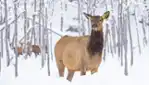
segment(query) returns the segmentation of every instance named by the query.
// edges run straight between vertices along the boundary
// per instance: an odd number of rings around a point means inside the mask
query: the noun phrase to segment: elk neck
[[[103,47],[103,40],[104,42],[103,35],[103,31],[102,30],[98,31],[92,30],[91,32],[91,36],[89,37],[88,46],[87,44],[87,49],[89,53],[90,56],[93,56],[97,54],[100,55],[102,53]]]

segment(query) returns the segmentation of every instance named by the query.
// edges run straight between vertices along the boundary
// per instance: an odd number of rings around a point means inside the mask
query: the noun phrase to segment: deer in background
[[[27,54],[30,56],[31,56],[31,52],[34,52],[35,56],[39,55],[41,52],[39,45],[30,45],[32,44],[28,42],[27,45],[27,50],[28,50]]]
[[[15,49],[16,49],[18,53],[18,57],[20,55],[23,55],[23,43],[20,43],[20,46],[15,46],[17,47],[13,46],[13,43],[11,43],[10,46],[13,51],[14,49],[14,53],[15,53]]]

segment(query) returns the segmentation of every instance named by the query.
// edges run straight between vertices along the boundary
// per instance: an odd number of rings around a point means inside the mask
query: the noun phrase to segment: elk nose
[[[93,24],[92,27],[92,28],[96,28],[97,26],[97,24]]]

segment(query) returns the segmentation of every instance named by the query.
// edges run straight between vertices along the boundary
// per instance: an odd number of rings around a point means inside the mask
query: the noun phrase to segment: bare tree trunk
[[[128,31],[130,40],[130,45],[131,57],[131,65],[133,65],[133,44],[132,37],[131,32],[132,34],[131,29],[130,23],[131,25],[130,20],[130,15],[129,11],[127,11],[128,13],[128,29],[129,33]],[[139,40],[138,27],[136,27],[138,40],[139,49],[140,47],[140,42],[139,44],[140,41]],[[135,20],[136,21],[136,17]],[[137,24],[138,23],[136,23],[136,24]]]
[[[33,25],[34,37],[34,46],[36,43],[36,36],[35,25],[36,15],[33,15]],[[36,0],[34,0],[34,12],[36,12]]]
[[[118,55],[121,59],[122,60],[122,59],[121,54],[121,49],[122,51],[121,46],[121,31],[122,27],[121,29],[122,25],[122,9],[123,9],[122,5],[122,1],[123,0],[119,1],[118,10]],[[121,62],[121,65],[124,65],[122,63],[124,62],[122,61]]]
[[[35,15],[31,16],[33,17],[32,24],[33,27],[31,31],[32,31],[31,34],[31,44],[35,43],[34,41],[33,43],[35,31]]]
[[[116,25],[115,18],[113,15],[112,18],[113,19],[111,23],[112,26],[111,27],[112,36],[113,44],[114,53],[116,53],[116,28],[115,23]]]
[[[53,56],[52,49],[52,31],[50,31],[50,50],[51,56],[51,60],[53,60]],[[50,23],[50,29],[52,29],[52,23]]]
[[[61,31],[63,31],[63,21],[64,23],[63,18],[64,20],[63,14],[64,16],[63,12],[64,8],[63,10],[63,0],[61,0]]]
[[[50,63],[49,52],[47,55],[47,68],[48,76],[50,76]]]
[[[0,54],[0,76],[1,74],[1,60],[2,56],[1,55],[1,51]]]
[[[42,57],[41,65],[42,64],[42,69],[44,67],[44,63],[45,63],[45,39],[44,39],[44,36],[45,36],[45,23],[44,23],[44,18],[46,17],[44,16],[44,10],[42,8],[44,8],[44,0],[42,0],[40,3],[41,3],[41,13],[43,15],[41,18],[43,26],[41,30],[41,37],[40,37],[42,41],[40,42],[40,46],[41,46],[41,57]],[[44,17],[43,16],[44,16]]]
[[[1,73],[1,62],[2,54],[2,50],[0,49],[0,75]],[[0,31],[0,36],[2,32],[3,31]],[[3,40],[1,40],[1,42],[0,42],[1,44]],[[0,48],[2,47],[0,43]],[[1,35],[0,37],[2,37]]]
[[[39,5],[39,45],[41,45],[41,19],[42,7],[42,0],[40,0]]]
[[[124,36],[123,39],[123,43],[125,52],[124,57],[125,61],[124,74],[127,75],[128,75],[128,63],[127,56],[128,52],[127,54],[128,46],[127,33],[127,29],[130,27],[129,24],[130,26],[129,22],[130,24],[129,19],[129,9],[128,7],[127,14],[127,15],[124,14],[123,18],[124,16],[123,21],[124,25],[123,23],[123,30],[124,28],[123,33],[124,33],[123,36]]]
[[[113,0],[111,0],[111,7],[113,10]]]
[[[1,58],[3,58],[3,31],[1,31]]]
[[[137,21],[136,10],[135,8],[135,19],[136,25],[137,37],[138,44],[139,50],[140,55],[141,53],[141,48],[140,44],[140,40],[139,36],[140,38],[139,33]],[[131,65],[133,65],[133,58],[132,56],[131,63],[132,61]],[[129,27],[129,31],[131,34],[131,29]],[[130,42],[131,40],[132,42],[132,38],[130,37]],[[132,44],[131,42],[129,43]],[[130,33],[129,37],[130,35],[131,35]],[[132,47],[131,48],[132,50]]]
[[[52,23],[50,23],[50,52],[51,59],[53,62],[53,58],[52,45],[52,30],[51,32],[52,28]],[[53,1],[52,7],[52,11],[51,16],[53,16],[54,8],[54,3]],[[47,36],[49,37],[49,35]],[[48,41],[48,43],[49,43],[49,42]],[[49,38],[48,38],[48,39],[49,39]]]
[[[25,35],[24,41],[25,45],[24,46],[24,50],[23,48],[24,53],[27,53],[27,45],[26,47],[27,43],[27,36],[29,35],[26,35],[27,31],[26,32],[27,28],[27,8],[26,7],[27,1],[25,0],[24,3],[24,37]],[[27,55],[26,54],[26,56],[27,56]]]
[[[143,44],[146,45],[147,43],[146,33],[145,26],[145,22],[143,14],[142,17],[142,28],[144,36],[143,39]]]
[[[90,4],[91,6],[90,1],[92,0],[87,0],[87,12],[89,15],[90,11]],[[92,33],[89,31],[91,31],[90,24],[89,19],[87,23],[88,23],[88,34]]]
[[[44,46],[46,46],[47,60],[47,68],[48,76],[50,76],[50,64],[49,51],[49,37],[47,28],[48,20],[47,7],[45,9],[45,18],[46,16],[45,21],[45,29],[46,39],[46,43],[45,41],[46,45]]]
[[[15,48],[18,48],[17,47],[17,40],[18,42],[17,35],[18,37],[17,30],[18,30],[17,23],[18,22],[17,17],[17,3],[16,2],[18,1],[14,2],[14,10],[15,14],[14,12],[15,22],[15,26],[14,24],[15,32]],[[18,53],[17,49],[15,49],[15,55],[16,53],[15,62],[15,77],[19,76],[18,75]]]
[[[105,62],[106,58],[107,50],[106,48],[108,48],[108,39],[109,29],[106,29],[104,40],[104,50],[103,48],[104,54],[103,52],[104,56],[103,54],[103,59]]]
[[[7,66],[11,65],[10,64],[10,58],[9,54],[8,41],[8,17],[7,10],[8,12],[7,7],[7,0],[4,0],[5,6],[5,28],[6,30],[5,35],[6,37],[5,38],[6,42],[5,40],[6,50],[7,62]]]
[[[33,28],[32,29],[31,40],[31,44],[35,44],[34,45],[36,44],[36,35],[35,26],[36,14],[36,2],[37,4],[36,0],[34,0],[34,13],[32,17],[33,17],[32,24]],[[33,42],[34,40],[34,43]]]
[[[81,27],[81,1],[79,0],[77,0],[78,4],[78,23],[79,35],[81,35],[81,31],[80,33],[81,29],[80,31]]]

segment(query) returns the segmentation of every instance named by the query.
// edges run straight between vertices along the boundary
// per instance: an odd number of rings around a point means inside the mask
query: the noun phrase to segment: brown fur
[[[22,55],[23,51],[22,47],[17,47],[18,56],[21,55]]]
[[[90,38],[87,48],[90,54],[91,55],[95,55],[97,53],[102,53],[103,45],[103,40],[104,42],[103,37],[103,32],[97,31],[93,31],[92,29],[92,36],[91,34]]]
[[[30,57],[32,51],[33,53],[34,51],[35,56],[40,55],[38,54],[42,52],[41,51],[39,45],[31,45],[29,42],[27,45],[28,52],[27,52]]]
[[[32,45],[32,52],[37,53],[37,54],[41,53],[41,51],[38,45]]]
[[[86,74],[86,71],[91,71],[92,74],[98,71],[98,68],[101,63],[102,57],[103,42],[103,38],[102,23],[103,21],[107,16],[104,15],[103,17],[97,16],[99,17],[95,16],[85,15],[90,18],[91,18],[92,30],[90,37],[88,34],[87,36],[75,37],[67,36],[67,35],[61,38],[56,44],[55,49],[55,53],[56,61],[59,73],[59,76],[62,77],[64,76],[64,68],[66,67],[68,69],[68,73],[67,80],[71,81],[75,72],[76,71],[80,71],[82,76]]]

